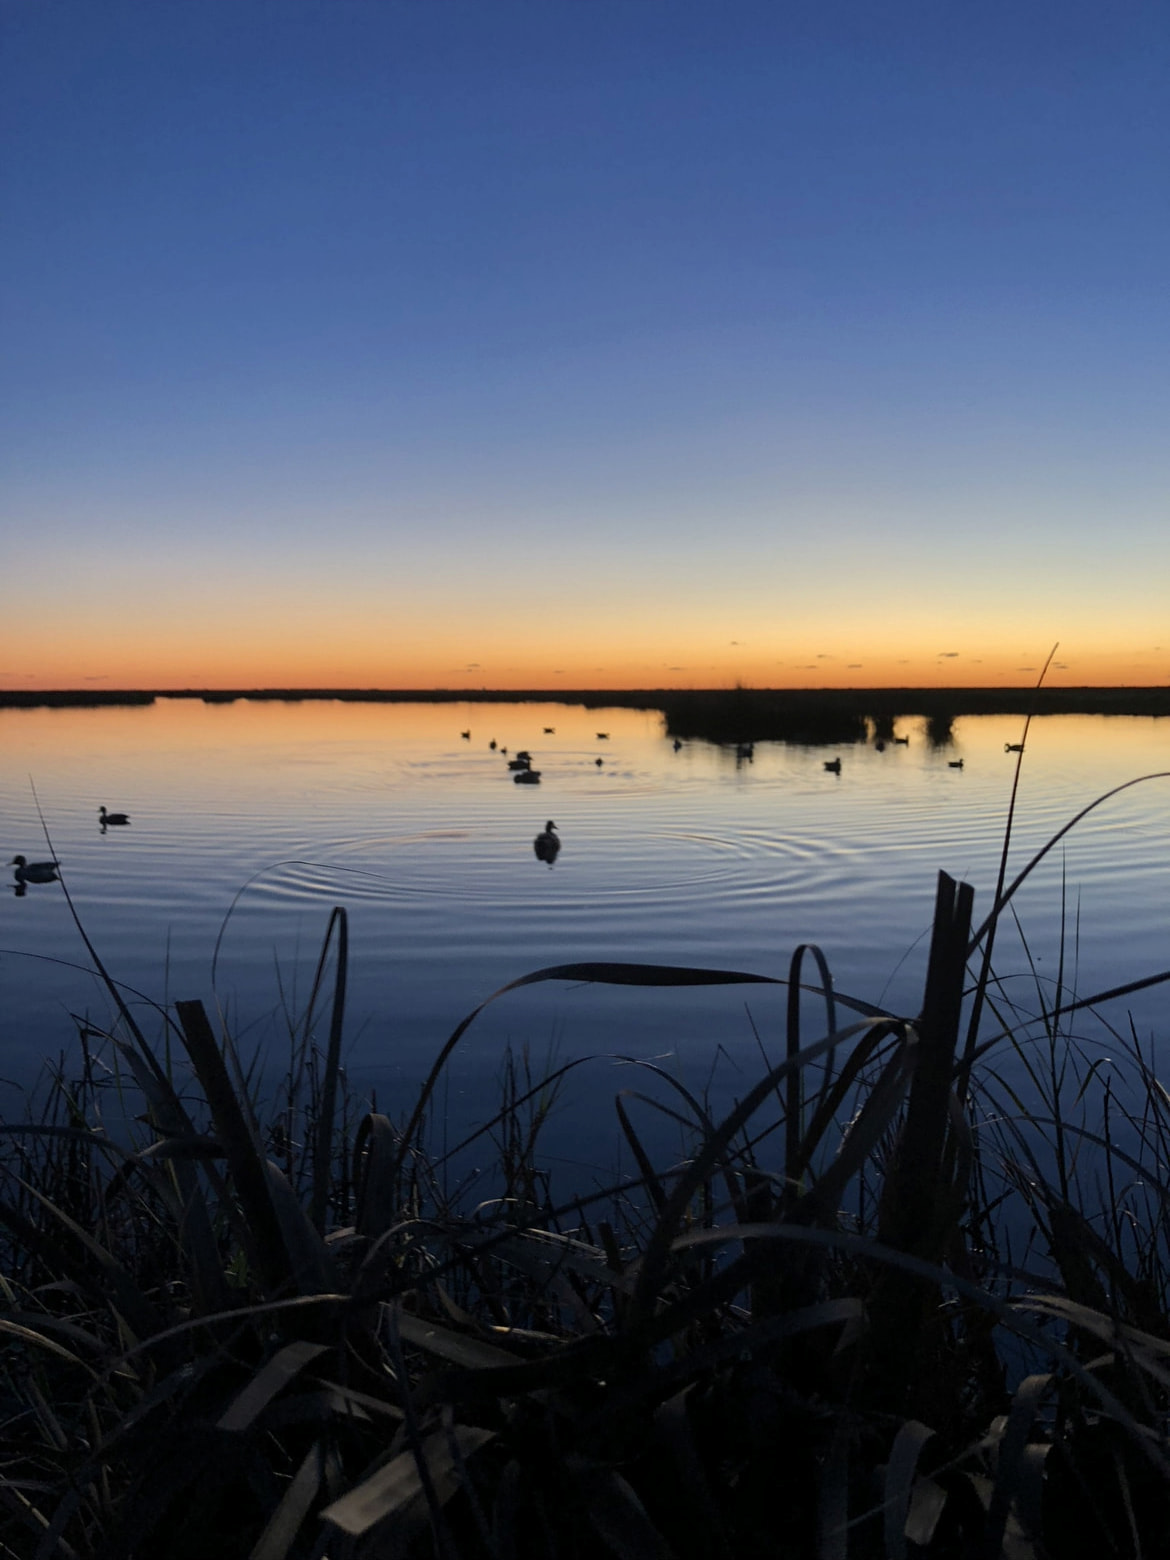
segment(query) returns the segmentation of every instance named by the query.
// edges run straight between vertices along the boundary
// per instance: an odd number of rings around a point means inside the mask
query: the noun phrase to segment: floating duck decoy
[[[514,782],[520,784],[539,784],[542,772],[526,767],[513,775]]]
[[[28,862],[24,855],[16,855],[9,864],[15,867],[14,879],[18,885],[41,884],[59,881],[57,871],[60,864],[57,860],[36,862]]]
[[[838,757],[833,760],[824,762],[824,767],[825,771],[837,774],[841,774],[841,759]]]
[[[1004,748],[1005,753],[1010,753],[1014,752],[1019,753],[1024,753],[1024,743],[1005,743]]]
[[[957,760],[948,761],[948,767],[961,770],[964,766],[964,760],[961,758]]]
[[[562,843],[556,833],[556,824],[550,819],[546,824],[544,831],[536,836],[533,843],[536,856],[540,861],[545,862],[551,867],[554,863]]]
[[[125,826],[130,824],[130,818],[125,812],[108,812],[104,805],[99,808],[99,818],[103,830],[108,826]]]

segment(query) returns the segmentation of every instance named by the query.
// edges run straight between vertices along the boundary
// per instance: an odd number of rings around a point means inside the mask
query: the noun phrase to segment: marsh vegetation
[[[546,1167],[547,1136],[580,1061],[542,1076],[522,1054],[503,1060],[497,1108],[459,1145],[433,1148],[444,1072],[480,1009],[449,1036],[415,1099],[355,1099],[342,1063],[349,948],[346,912],[333,910],[305,1011],[289,1026],[287,1074],[266,1091],[242,1045],[195,1000],[158,1010],[149,1026],[88,947],[117,1017],[102,1029],[84,1021],[24,1115],[3,1128],[3,1513],[0,1542],[11,1556],[586,1556],[1149,1556],[1170,1546],[1170,1103],[1149,1038],[1125,1027],[1125,997],[1170,978],[1162,972],[1107,993],[1076,996],[1064,969],[1009,1002],[994,947],[1031,865],[1006,884],[1006,843],[999,881],[979,926],[971,889],[941,874],[921,1008],[912,1019],[838,992],[817,948],[792,954],[783,1056],[761,1055],[759,1076],[724,1113],[650,1063],[613,1108],[638,1173],[569,1186]],[[586,962],[530,972],[512,986],[554,981],[650,988],[777,984],[752,972]],[[668,1115],[681,1150],[656,1157],[645,1123]],[[469,1152],[493,1168],[469,1185],[460,1174]]]

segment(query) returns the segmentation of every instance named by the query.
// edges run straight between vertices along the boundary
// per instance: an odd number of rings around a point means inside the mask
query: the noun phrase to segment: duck
[[[533,843],[536,856],[540,861],[545,862],[551,867],[554,863],[562,843],[556,833],[556,824],[550,819],[546,824],[544,831],[536,836]]]
[[[681,750],[683,744],[680,739],[676,738],[673,742],[673,749],[676,753]]]
[[[1005,742],[1004,747],[1005,754],[1014,752],[1019,753],[1024,753],[1024,745],[1022,742],[1018,743],[1011,743]]]
[[[609,732],[597,732],[596,736],[598,740],[609,740]]]
[[[542,772],[526,767],[513,775],[514,782],[520,784],[539,784]]]
[[[44,883],[59,881],[57,873],[60,863],[55,860],[29,863],[24,855],[16,855],[9,864],[16,868],[14,875],[17,884]]]
[[[497,747],[497,743],[494,738],[489,741],[489,748],[491,751],[495,751]]]
[[[470,741],[471,737],[471,730],[462,730],[461,735],[462,739],[465,740]]]
[[[555,734],[555,727],[543,727],[543,734]]]
[[[113,826],[125,826],[131,822],[128,814],[121,812],[108,812],[104,805],[99,808],[99,817],[102,827]]]
[[[838,757],[832,760],[823,762],[825,771],[837,774],[841,774],[841,759]]]
[[[960,759],[948,761],[948,767],[960,770],[964,768],[964,761],[961,757]]]
[[[904,736],[895,736],[893,740],[898,745],[904,745],[908,746],[910,740],[908,735]]]
[[[507,766],[510,771],[521,771],[530,768],[531,764],[531,759],[529,755],[525,754],[521,754],[507,761]]]
[[[595,760],[595,765],[599,768],[603,766],[604,760],[599,755]]]

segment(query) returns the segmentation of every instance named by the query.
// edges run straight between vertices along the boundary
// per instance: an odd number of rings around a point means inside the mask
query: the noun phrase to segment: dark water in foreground
[[[958,719],[952,747],[931,749],[917,720],[898,727],[910,743],[840,749],[841,774],[825,772],[830,750],[758,743],[751,763],[701,741],[675,751],[655,713],[527,705],[202,704],[169,700],[143,709],[0,711],[0,842],[4,855],[46,856],[30,775],[81,919],[112,973],[140,995],[147,1033],[162,1032],[149,1004],[197,995],[220,1006],[236,1032],[277,1066],[286,1052],[287,1016],[302,1010],[331,906],[346,906],[351,936],[346,1058],[351,1082],[396,1114],[454,1025],[502,984],[537,967],[587,959],[723,966],[782,977],[795,944],[819,943],[842,990],[911,1014],[919,1003],[937,870],[974,883],[977,918],[989,906],[1002,840],[1021,720],[1013,716]],[[444,1098],[454,1121],[472,1121],[494,1103],[504,1048],[528,1048],[537,1063],[587,1053],[646,1058],[722,1100],[744,1091],[766,1052],[779,1056],[784,994],[751,987],[663,994],[555,984],[517,991],[491,1006],[461,1044]],[[1018,896],[1019,913],[1041,983],[1055,978],[1064,916],[1067,962],[1083,995],[1170,967],[1170,781],[1132,788],[1091,814],[1047,859]],[[0,1072],[25,1082],[46,1054],[71,1047],[77,1013],[105,1022],[109,1003],[90,974],[59,886],[34,884],[22,898],[6,888],[0,911]],[[1061,715],[1032,723],[1012,852],[1013,871],[1095,795],[1144,773],[1170,769],[1170,721]],[[584,1153],[616,1090],[642,1084],[628,1066],[599,1060],[578,1081],[559,1128],[565,1156]],[[1005,927],[997,964],[1021,1002],[1036,1004],[1018,932]],[[1155,992],[1121,1006],[1113,1020],[1164,1033],[1165,998]],[[489,739],[533,752],[543,783],[517,787]],[[552,870],[535,860],[531,839],[552,818],[565,843]],[[131,827],[100,833],[98,805],[130,812]],[[807,1035],[821,1032],[810,998]]]

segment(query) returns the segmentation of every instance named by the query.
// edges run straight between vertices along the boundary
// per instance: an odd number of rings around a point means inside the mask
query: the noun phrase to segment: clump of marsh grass
[[[1109,1066],[1079,1027],[1104,999],[1170,978],[1167,972],[1085,1000],[1037,981],[1029,1008],[1008,1001],[991,942],[1029,868],[1006,887],[1006,851],[991,913],[973,932],[973,890],[940,875],[921,1011],[912,1020],[836,992],[820,950],[800,947],[791,958],[785,1048],[725,1115],[649,1067],[667,1096],[625,1090],[614,1109],[638,1174],[560,1200],[540,1157],[553,1103],[582,1061],[539,1076],[523,1057],[506,1061],[498,1110],[471,1138],[440,1155],[426,1149],[445,1065],[480,1009],[447,1039],[416,1101],[397,1117],[349,1098],[341,1065],[347,955],[345,910],[332,912],[304,1021],[291,1026],[288,1078],[267,1105],[227,1029],[192,1000],[165,1011],[163,1040],[150,1043],[91,948],[115,1004],[108,1029],[80,1026],[80,1064],[56,1063],[41,1112],[3,1128],[0,1416],[0,1546],[16,1557],[468,1557],[889,1557],[1147,1555],[1170,1552],[1170,1098],[1138,1036],[1108,1030]],[[548,980],[665,987],[776,982],[750,973],[627,964],[571,964],[530,973],[503,990]],[[680,1158],[657,1163],[638,1124],[644,1110],[666,1113],[687,1144]],[[495,1149],[491,1192],[449,1184],[469,1145]],[[105,1126],[110,1098],[135,1100],[132,1133]],[[801,994],[823,1013],[810,1039]]]

